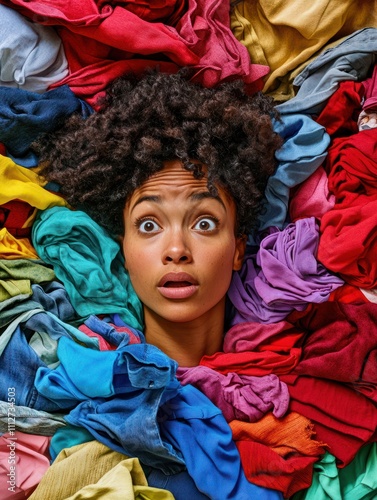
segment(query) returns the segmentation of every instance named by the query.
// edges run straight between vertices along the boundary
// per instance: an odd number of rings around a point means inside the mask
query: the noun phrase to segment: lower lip
[[[166,298],[173,299],[185,299],[190,297],[198,290],[199,286],[197,285],[189,285],[191,286],[177,287],[158,287],[158,289],[162,296]]]

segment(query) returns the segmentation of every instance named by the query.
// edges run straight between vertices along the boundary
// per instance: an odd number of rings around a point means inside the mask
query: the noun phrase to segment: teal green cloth
[[[78,427],[70,424],[67,425],[58,429],[53,436],[50,442],[49,450],[52,461],[54,461],[57,456],[63,449],[94,440],[93,436],[92,436],[88,430],[82,427]]]
[[[361,448],[352,462],[342,469],[337,469],[335,457],[327,451],[321,460],[314,464],[314,469],[312,485],[307,489],[299,492],[292,496],[291,500],[377,500],[377,443],[371,443]]]
[[[85,213],[81,211],[72,211],[65,207],[55,207],[40,212],[33,224],[32,233],[32,242],[40,258],[45,262],[52,265],[57,277],[64,285],[74,308],[80,317],[86,317],[92,314],[107,314],[118,313],[127,324],[137,329],[142,329],[142,306],[132,286],[124,265],[124,261],[119,244],[100,226]]]

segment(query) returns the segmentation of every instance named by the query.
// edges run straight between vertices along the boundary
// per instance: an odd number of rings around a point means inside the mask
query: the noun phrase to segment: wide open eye
[[[200,231],[206,232],[210,232],[215,230],[218,226],[218,219],[216,219],[212,217],[203,217],[198,220],[195,224],[193,228]]]
[[[139,232],[146,234],[152,234],[157,232],[161,229],[159,225],[152,219],[144,219],[140,221],[137,221],[137,225]]]

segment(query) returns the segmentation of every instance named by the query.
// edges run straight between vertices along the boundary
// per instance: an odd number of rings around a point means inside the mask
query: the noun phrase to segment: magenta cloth
[[[306,331],[306,336],[302,344],[302,357],[292,373],[306,375],[348,383],[352,389],[360,392],[377,403],[377,304],[371,303],[357,304],[349,304],[338,302],[326,302],[312,307],[309,312],[300,318],[295,324],[299,328]]]
[[[18,431],[14,431],[13,435],[6,433],[0,436],[0,496],[1,500],[21,500],[29,497],[36,488],[50,465],[50,458],[49,451],[50,437],[29,434]],[[13,472],[9,467],[15,467],[15,486],[13,491],[8,489],[13,484],[6,482],[13,478],[7,475]]]
[[[182,66],[192,67],[192,80],[207,86],[214,86],[228,79],[242,78],[248,86],[251,93],[261,89],[263,85],[262,78],[269,70],[268,66],[252,64],[246,48],[234,36],[230,28],[229,5],[221,0],[189,0],[185,13],[178,9],[182,13],[176,26],[168,26],[169,18],[151,22],[138,16],[139,8],[129,10],[122,5],[113,6],[106,4],[100,8],[93,0],[83,0],[79,2],[56,0],[31,0],[26,3],[22,0],[0,0],[0,2],[16,10],[40,24],[56,26],[63,43],[65,54],[67,58],[70,74],[59,82],[54,83],[51,87],[67,84],[77,96],[87,100],[95,109],[98,98],[112,80],[128,72],[142,73],[146,68],[157,67],[162,71],[175,72]]]
[[[260,419],[271,410],[277,418],[281,417],[287,412],[289,403],[289,395],[287,387],[276,375],[272,374],[259,377],[240,375],[234,373],[222,374],[204,366],[196,366],[187,368],[179,367],[176,376],[182,385],[192,384],[206,395],[222,412],[227,421],[238,420],[250,422],[254,422]]]
[[[289,204],[289,214],[290,218],[293,222],[301,218],[315,217],[316,219],[320,220],[322,216],[334,206],[335,202],[335,196],[329,192],[327,175],[323,167],[321,165],[314,173],[295,189],[291,191],[291,194]]]
[[[338,467],[343,467],[351,462],[361,447],[368,442],[377,440],[377,415],[376,406],[369,399],[342,383],[324,379],[306,376],[297,376],[293,374],[280,375],[281,380],[287,383],[290,395],[290,410],[295,411],[310,419],[314,424],[317,440],[326,443],[329,447],[329,452],[337,458]]]
[[[263,84],[262,78],[269,72],[269,67],[265,65],[251,64],[247,48],[236,39],[230,28],[230,10],[229,3],[222,0],[189,0],[187,12],[182,17],[176,27],[178,33],[186,43],[192,52],[199,56],[199,63],[195,64],[195,73],[192,80],[207,87],[212,87],[221,82],[236,78],[244,81],[252,92],[262,90]]]
[[[223,349],[225,353],[247,352],[267,349],[272,350],[273,344],[278,351],[288,352],[291,348],[296,346],[301,342],[301,338],[304,336],[304,332],[300,331],[293,325],[285,320],[280,322],[269,324],[263,324],[255,322],[246,322],[237,324],[227,331],[224,338]]]
[[[271,323],[282,320],[294,309],[301,311],[305,309],[308,303],[319,303],[328,300],[331,292],[343,284],[343,280],[332,274],[316,259],[319,236],[319,229],[314,217],[297,220],[280,231],[276,228],[270,228],[270,234],[263,238],[256,256],[251,255],[246,258],[239,273],[234,273],[230,287],[228,291],[228,296],[233,306],[231,325],[246,321],[258,321],[266,323]]]

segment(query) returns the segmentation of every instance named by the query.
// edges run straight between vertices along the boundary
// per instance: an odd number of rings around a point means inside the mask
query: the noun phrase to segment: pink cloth
[[[19,500],[28,498],[37,486],[50,464],[50,457],[48,451],[50,441],[50,437],[42,436],[15,431],[13,436],[7,433],[0,436],[0,496],[1,500]],[[15,473],[15,486],[13,486],[13,473]]]
[[[179,367],[177,371],[177,377],[182,385],[192,384],[206,395],[222,412],[227,421],[238,420],[250,422],[254,422],[260,419],[271,410],[278,419],[288,411],[289,397],[287,386],[281,382],[277,376],[273,374],[257,377],[238,375],[234,373],[222,374],[204,366],[197,366],[188,368]]]
[[[292,221],[302,218],[313,217],[320,220],[323,215],[331,209],[332,209],[335,203],[335,196],[329,192],[327,175],[323,167],[321,165],[314,173],[295,189],[291,193],[289,208],[289,214]]]

